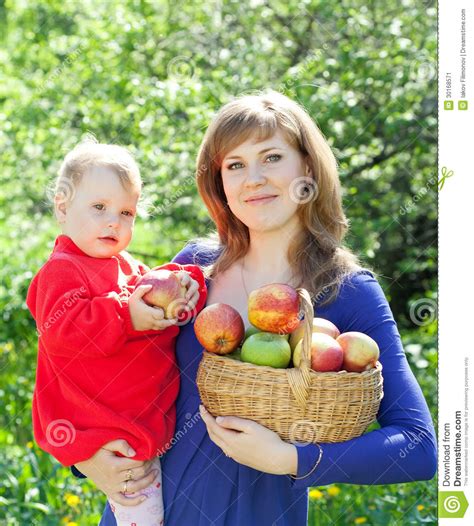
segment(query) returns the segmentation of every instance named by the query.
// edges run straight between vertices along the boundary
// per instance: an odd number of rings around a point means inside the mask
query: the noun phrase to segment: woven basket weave
[[[375,368],[361,373],[340,372],[316,372],[310,369],[310,349],[312,333],[313,308],[308,292],[304,289],[298,289],[305,325],[300,368],[281,369],[254,365],[204,351],[197,375],[197,383],[202,402],[213,416],[233,415],[252,420],[278,433],[282,439],[291,442],[340,442],[360,436],[375,419],[383,394],[382,366],[378,361]]]

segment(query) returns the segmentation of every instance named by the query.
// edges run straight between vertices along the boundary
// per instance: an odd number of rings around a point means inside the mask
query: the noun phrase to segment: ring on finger
[[[127,483],[128,481],[133,479],[133,474],[131,469],[129,469],[126,473],[126,479]]]
[[[127,490],[128,480],[127,480],[124,482],[122,494],[123,492],[124,496],[127,492]]]

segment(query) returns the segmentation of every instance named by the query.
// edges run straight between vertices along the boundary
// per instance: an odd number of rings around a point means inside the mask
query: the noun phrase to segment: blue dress
[[[381,287],[370,272],[364,270],[354,274],[344,283],[336,300],[328,305],[320,307],[315,303],[316,315],[332,321],[342,332],[357,331],[366,333],[379,343],[384,380],[384,396],[377,418],[381,427],[358,438],[335,444],[321,444],[324,452],[318,467],[309,477],[294,481],[290,476],[267,474],[239,464],[226,456],[211,440],[199,415],[200,399],[196,384],[196,376],[203,349],[195,337],[192,323],[182,327],[177,343],[176,353],[181,375],[181,386],[177,404],[177,422],[172,447],[162,459],[165,526],[303,526],[307,524],[309,487],[338,483],[367,484],[387,484],[431,479],[437,470],[437,445],[431,417],[420,388],[407,362],[395,321]],[[173,260],[178,263],[208,264],[217,254],[201,246],[188,245]],[[298,478],[310,472],[319,455],[318,446],[311,444],[298,447]],[[114,517],[107,505],[99,526],[117,526]]]

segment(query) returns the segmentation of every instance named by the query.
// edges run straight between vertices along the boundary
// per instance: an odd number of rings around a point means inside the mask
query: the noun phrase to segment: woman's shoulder
[[[183,248],[173,259],[173,263],[184,264],[193,264],[201,266],[206,266],[214,262],[223,248],[215,241],[211,239],[202,239],[200,238],[187,242]]]
[[[341,284],[339,290],[337,297],[335,301],[340,303],[351,303],[352,305],[373,299],[375,297],[384,296],[384,293],[375,273],[369,269],[363,268],[359,268],[346,275]]]
[[[348,330],[356,330],[365,331],[353,327],[373,324],[381,320],[392,318],[391,310],[384,292],[377,278],[375,273],[367,269],[362,268],[348,274],[343,281],[336,297],[333,301],[325,305],[315,306],[315,310],[322,317],[326,317],[335,323],[340,329],[344,327],[344,332]]]
[[[324,301],[320,302],[316,300],[316,306],[320,303],[320,307],[329,310],[337,309],[339,311],[347,309],[352,310],[375,301],[379,301],[387,302],[384,293],[375,273],[369,269],[363,268],[359,268],[347,274],[343,279],[339,287],[338,292],[334,300],[324,305]]]

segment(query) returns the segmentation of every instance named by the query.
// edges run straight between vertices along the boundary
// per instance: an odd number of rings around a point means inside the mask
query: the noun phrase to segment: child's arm
[[[79,353],[84,356],[103,357],[117,352],[128,337],[144,334],[136,330],[142,331],[153,328],[152,323],[161,319],[160,310],[148,306],[140,299],[149,289],[141,286],[129,298],[113,292],[97,297],[92,296],[87,285],[88,280],[83,271],[71,262],[63,259],[59,260],[51,259],[35,278],[28,292],[27,303],[36,320],[39,334],[50,353],[66,356]],[[143,319],[145,315],[149,316],[140,327],[134,326],[139,318]],[[130,308],[136,312],[135,306],[141,311],[132,319]],[[163,328],[162,320],[159,329]]]

